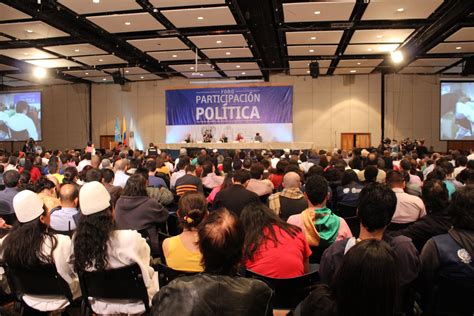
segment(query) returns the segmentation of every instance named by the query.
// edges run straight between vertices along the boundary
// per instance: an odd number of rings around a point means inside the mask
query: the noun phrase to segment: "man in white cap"
[[[136,230],[115,230],[113,223],[113,211],[110,201],[111,197],[107,190],[100,182],[93,181],[83,185],[79,193],[79,200],[81,212],[84,216],[79,223],[74,238],[74,265],[76,271],[93,271],[100,267],[104,269],[111,269],[131,265],[137,263],[140,267],[150,301],[159,288],[157,274],[150,265],[150,248],[143,237]],[[146,311],[142,301],[108,301],[93,299],[91,305],[94,312],[98,314],[140,314]],[[96,236],[108,236],[108,240]]]
[[[30,267],[26,267],[20,262],[37,262],[52,263],[59,274],[70,287],[74,299],[80,297],[80,288],[77,276],[69,263],[72,248],[70,236],[62,235],[54,235],[47,231],[50,221],[50,216],[49,212],[45,210],[42,199],[35,193],[29,190],[25,190],[18,193],[13,200],[13,206],[15,213],[20,225],[15,227],[9,233],[2,241],[2,258],[10,267],[17,268],[34,268],[34,266]],[[65,308],[70,304],[67,298],[63,296],[46,297],[25,295],[22,298],[28,306],[38,311],[47,312],[54,311]],[[41,243],[37,244],[39,239]]]

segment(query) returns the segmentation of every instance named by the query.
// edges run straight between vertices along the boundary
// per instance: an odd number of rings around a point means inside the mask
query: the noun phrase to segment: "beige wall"
[[[439,122],[440,94],[439,77],[435,75],[387,75],[385,86],[385,136],[399,140],[408,137],[415,139],[425,139],[428,146],[433,146],[435,150],[442,151],[447,151],[447,142],[439,140]]]
[[[58,148],[62,149],[69,148],[83,148],[88,138],[88,130],[89,86],[85,84],[69,84],[65,85],[44,86],[30,89],[10,89],[22,91],[29,90],[42,91],[42,140],[41,145],[46,148]],[[23,142],[15,142],[12,150],[18,150],[22,148]],[[11,143],[0,143],[0,147],[11,150]]]
[[[294,85],[294,102],[293,120],[294,140],[304,142],[308,141],[313,142],[319,148],[332,148],[340,145],[340,132],[372,132],[372,144],[377,144],[381,138],[380,121],[381,91],[380,75],[365,75],[353,76],[353,83],[347,83],[344,76],[321,77],[317,79],[282,75],[272,75],[268,84],[285,85]],[[94,84],[92,88],[93,120],[93,140],[98,145],[100,135],[114,135],[115,118],[127,117],[127,126],[130,118],[134,118],[134,132],[141,137],[142,142],[145,146],[151,141],[159,143],[165,141],[165,90],[178,87],[183,88],[197,87],[189,84],[188,79],[177,78],[169,80],[131,83],[131,92],[122,91],[120,85]]]

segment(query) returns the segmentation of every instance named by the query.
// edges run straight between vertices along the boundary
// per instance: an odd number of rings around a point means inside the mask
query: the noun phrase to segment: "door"
[[[354,148],[367,148],[371,146],[371,140],[370,133],[341,133],[341,149],[346,151],[351,150]]]
[[[113,135],[101,135],[100,138],[100,148],[106,149],[110,149],[110,146],[111,142],[114,142],[115,136]]]
[[[355,136],[355,147],[360,148],[367,148],[371,146],[370,133],[357,133]]]
[[[341,133],[341,149],[346,151],[351,150],[354,146],[355,134],[353,133]]]

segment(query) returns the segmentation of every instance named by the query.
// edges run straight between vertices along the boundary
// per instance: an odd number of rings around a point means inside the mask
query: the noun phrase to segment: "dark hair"
[[[289,164],[290,163],[286,160],[279,160],[276,165],[275,174],[279,174],[280,175],[284,174],[284,173],[286,169]]]
[[[468,161],[467,157],[463,155],[460,156],[456,158],[456,162],[458,166],[466,166]]]
[[[225,157],[222,164],[223,168],[223,172],[225,173],[229,173],[233,171],[232,164],[232,158],[228,157]]]
[[[262,164],[260,163],[254,163],[251,165],[250,172],[251,178],[256,179],[261,179],[261,176],[262,178],[264,172],[264,168]]]
[[[301,231],[299,227],[287,223],[278,217],[273,210],[272,210],[267,206],[261,203],[252,203],[243,208],[240,218],[245,232],[244,255],[244,259],[248,260],[252,260],[255,253],[260,247],[263,244],[268,240],[273,242],[276,247],[279,241],[276,234],[276,229],[285,231],[292,239]]]
[[[372,165],[369,165],[365,168],[364,173],[364,177],[366,182],[375,182],[379,171],[378,171],[377,167],[376,167]]]
[[[454,227],[459,229],[474,230],[474,186],[466,186],[459,189],[453,194],[452,198],[452,202],[450,210],[450,214],[452,218]]]
[[[96,181],[101,182],[103,177],[101,171],[97,169],[91,169],[86,172],[85,181],[86,182],[91,182]]]
[[[250,172],[246,170],[240,169],[238,170],[236,170],[233,175],[233,181],[242,184],[250,180]]]
[[[185,156],[181,156],[183,157],[179,157],[179,160],[177,166],[178,170],[184,170],[186,166],[190,164],[190,160],[189,157]]]
[[[439,167],[443,168],[448,176],[449,173],[450,174],[452,174],[454,171],[454,167],[450,161],[442,161],[439,165]]]
[[[148,159],[145,164],[146,169],[150,172],[154,172],[155,171],[157,167],[156,160],[154,159]],[[180,159],[181,161],[181,158]]]
[[[322,203],[328,194],[328,183],[324,177],[317,175],[307,178],[305,185],[305,191],[307,196],[309,200],[313,205],[317,205]]]
[[[342,176],[341,181],[341,186],[349,185],[349,184],[353,182],[357,183],[359,182],[358,177],[354,170],[350,169],[346,170],[345,170]]]
[[[57,162],[51,161],[48,164],[48,170],[49,174],[54,174],[58,172],[58,170],[59,166]]]
[[[113,171],[110,169],[106,168],[101,170],[103,178],[103,181],[106,183],[110,183],[114,177],[115,176]]]
[[[51,190],[51,189],[55,188],[55,183],[46,178],[47,177],[42,176],[36,181],[35,186],[35,192],[38,193],[39,193],[45,189]]]
[[[324,284],[317,284],[312,291],[309,296],[307,296],[301,304],[300,316],[337,316],[337,308],[336,301],[328,285]]]
[[[242,258],[242,249],[244,242],[244,231],[242,225],[236,215],[224,208],[213,212],[202,221],[198,228],[199,243],[199,247],[202,254],[202,262],[205,272],[211,273],[228,275],[235,274],[238,265]]]
[[[425,205],[426,209],[428,213],[438,213],[446,211],[449,205],[449,194],[445,184],[443,181],[435,179],[424,181],[422,189],[422,199]]]
[[[357,215],[362,225],[370,232],[386,227],[390,223],[395,211],[397,203],[397,199],[395,193],[387,186],[377,183],[370,183],[359,193],[359,203]]]
[[[386,183],[390,186],[398,184],[402,184],[405,180],[405,174],[400,171],[391,170],[387,172],[386,177]]]
[[[309,168],[307,173],[306,176],[307,178],[311,177],[315,175],[323,176],[324,172],[324,170],[321,166],[317,165],[314,165]]]
[[[57,238],[47,229],[47,225],[41,222],[39,217],[29,222],[15,225],[5,238],[2,245],[3,255],[3,259],[9,266],[19,268],[33,268],[46,263],[53,263],[52,253],[57,245]],[[46,241],[47,238],[52,243],[46,247],[51,252],[48,254],[43,253],[43,245]],[[46,216],[46,209],[42,214]]]
[[[446,173],[444,168],[437,166],[427,175],[426,180],[438,179],[439,180],[445,180],[446,176]]]
[[[412,167],[412,166],[411,162],[407,159],[402,159],[400,162],[400,166],[403,170],[408,171],[410,171]]]
[[[213,169],[214,165],[209,161],[205,161],[202,165],[202,172],[201,177],[205,177],[209,174],[213,172]]]
[[[78,176],[78,172],[76,167],[74,167],[70,166],[65,169],[64,172],[63,184],[70,184],[74,183],[74,179]]]
[[[180,199],[179,198],[177,215],[180,223],[184,228],[189,229],[197,227],[202,221],[208,213],[207,208],[207,201],[203,194],[199,192],[193,191],[186,192]],[[185,217],[190,218],[186,221]]]
[[[394,316],[397,303],[399,283],[399,270],[394,253],[386,242],[373,239],[368,239],[360,242],[353,246],[344,257],[331,285],[337,304],[338,316]]]
[[[110,234],[114,228],[114,223],[110,208],[106,209],[106,210],[90,215],[82,217],[76,230],[73,241],[74,251],[74,267],[76,272],[86,271],[90,269],[103,270],[107,267],[108,262],[107,253],[107,244]]]
[[[185,168],[185,172],[187,173],[191,173],[196,171],[196,166],[191,164],[187,165]]]
[[[12,188],[17,187],[20,179],[20,175],[18,171],[14,170],[9,170],[3,173],[3,179],[4,183],[7,188]]]
[[[251,159],[247,157],[247,159],[246,157],[243,161],[243,168],[246,169],[250,169],[252,166],[252,161]]]
[[[234,159],[232,165],[234,170],[238,170],[242,169],[242,162],[238,159]]]
[[[138,174],[133,174],[135,175],[130,176],[127,181],[123,191],[122,196],[148,196],[148,194],[146,188],[146,179],[142,176]]]

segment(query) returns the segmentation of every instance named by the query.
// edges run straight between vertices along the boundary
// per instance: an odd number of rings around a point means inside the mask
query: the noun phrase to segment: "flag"
[[[121,140],[121,131],[120,127],[119,118],[116,118],[115,127],[114,133],[115,137],[114,141],[116,142],[120,142]]]
[[[135,150],[135,136],[133,123],[133,119],[131,119],[130,122],[129,142],[129,147],[133,150]]]
[[[126,120],[124,116],[123,118],[123,123],[122,127],[123,131],[122,134],[123,134],[122,139],[123,144],[125,147],[128,143],[127,132],[126,124]]]

